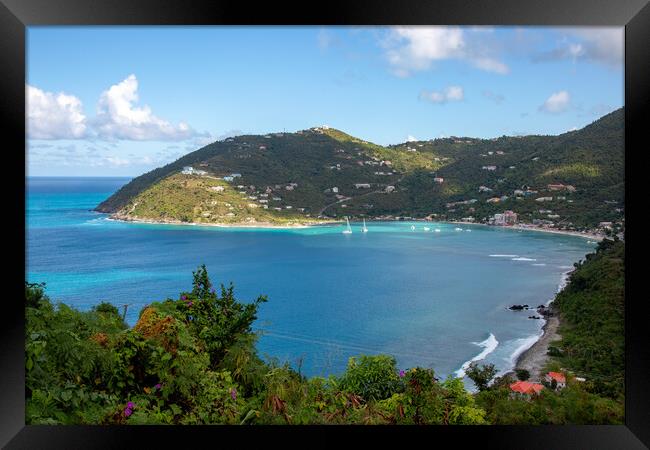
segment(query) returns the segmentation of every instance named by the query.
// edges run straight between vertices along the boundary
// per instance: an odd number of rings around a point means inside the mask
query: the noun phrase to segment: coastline
[[[106,219],[109,220],[129,223],[137,223],[159,225],[209,226],[223,228],[250,228],[271,229],[275,228],[280,229],[297,229],[313,227],[317,226],[342,224],[344,222],[339,220],[323,221],[318,221],[290,224],[275,224],[270,222],[238,223],[206,223],[171,221],[160,221],[138,218],[126,218],[112,214]],[[544,228],[530,225],[517,225],[505,227],[497,227],[486,224],[461,221],[437,221],[422,219],[413,219],[403,222],[418,222],[416,221],[452,224],[459,224],[504,229],[510,229],[524,231],[533,231],[580,237],[596,241],[597,242],[602,241],[605,237],[604,235],[574,231],[554,230]],[[377,219],[369,218],[367,222],[402,222],[401,220],[387,219]]]
[[[533,231],[565,235],[575,236],[593,240],[598,242],[603,240],[605,236],[600,234],[588,233],[575,231],[561,230],[556,230],[530,225],[495,226],[480,223],[461,221],[442,221],[442,223],[474,225],[501,229],[511,229],[525,231]]]
[[[223,228],[250,228],[271,229],[275,228],[280,229],[293,229],[308,228],[314,226],[320,226],[340,223],[342,222],[330,221],[324,221],[304,223],[286,224],[281,225],[269,222],[237,223],[228,224],[224,223],[202,223],[192,222],[170,221],[159,221],[147,219],[135,218],[125,218],[114,215],[110,215],[105,220],[128,223],[134,223],[158,225],[203,226]]]
[[[547,318],[542,328],[543,333],[534,344],[519,355],[513,369],[503,375],[515,375],[515,370],[520,369],[526,369],[530,374],[530,380],[539,380],[543,376],[542,371],[549,359],[547,352],[550,343],[562,338],[557,331],[561,322],[555,314],[554,316]]]
[[[542,370],[549,361],[549,357],[547,354],[550,343],[561,339],[561,335],[557,332],[561,323],[558,313],[553,306],[554,298],[546,302],[546,311],[550,311],[553,315],[543,319],[545,322],[542,328],[542,333],[536,341],[532,345],[517,356],[514,367],[503,374],[504,377],[510,375],[517,377],[515,371],[518,369],[526,369],[530,374],[531,380],[541,379],[543,377]],[[561,292],[567,284],[571,270],[564,273],[560,284],[557,293]]]

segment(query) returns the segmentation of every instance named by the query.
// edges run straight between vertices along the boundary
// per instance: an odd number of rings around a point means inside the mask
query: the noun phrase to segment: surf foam
[[[499,343],[491,332],[489,336],[486,340],[478,343],[474,342],[472,343],[480,347],[484,347],[484,350],[470,360],[465,362],[455,373],[458,378],[462,378],[465,376],[465,372],[469,367],[471,363],[477,361],[485,359],[486,356],[491,353],[496,349]]]
[[[518,339],[514,341],[520,344],[510,356],[510,370],[514,369],[517,363],[517,359],[520,355],[531,347],[544,335],[543,329],[540,334],[536,334],[525,338]]]

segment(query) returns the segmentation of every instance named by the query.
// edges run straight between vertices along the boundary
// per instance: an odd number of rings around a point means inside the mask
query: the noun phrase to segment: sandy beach
[[[326,221],[323,220],[303,223],[287,224],[280,225],[268,222],[220,223],[205,223],[170,221],[158,221],[146,219],[121,216],[114,214],[107,218],[115,221],[163,225],[207,226],[226,228],[270,228],[285,229],[306,228],[314,226],[333,225],[344,223],[341,221],[334,220]],[[495,227],[496,228],[527,231],[537,231],[541,232],[582,237],[596,241],[601,241],[605,237],[602,235],[572,231],[554,230],[528,225],[517,225],[505,227]],[[460,224],[489,227],[494,227],[490,225],[485,224],[461,221],[441,221],[439,223]],[[400,221],[386,219],[380,220],[374,219],[368,219],[369,222],[378,221],[398,222]],[[428,220],[418,219],[412,219],[411,221],[422,221],[429,222]]]
[[[514,369],[503,374],[516,376],[514,370],[519,369],[524,369],[529,372],[532,380],[540,380],[543,375],[542,370],[549,360],[549,356],[547,354],[550,343],[561,339],[561,335],[558,332],[560,321],[557,309],[553,305],[554,298],[546,303],[546,311],[550,311],[553,315],[544,317],[545,322],[542,328],[543,335],[530,347],[518,356]],[[565,273],[561,282],[558,288],[558,293],[562,291],[568,282],[572,270]]]
[[[557,331],[560,323],[558,316],[552,316],[547,319],[543,327],[543,335],[528,349],[519,356],[514,369],[526,369],[530,374],[531,380],[539,380],[543,377],[542,370],[548,361],[549,357],[547,354],[549,344],[554,341],[561,339]],[[513,374],[513,372],[508,373]]]
[[[305,223],[287,224],[280,225],[267,222],[256,222],[252,223],[248,222],[240,223],[200,223],[192,222],[170,221],[158,221],[131,217],[127,218],[114,215],[110,215],[107,219],[108,220],[130,223],[137,223],[159,225],[203,226],[226,228],[269,228],[286,229],[307,228],[312,226],[329,225],[340,223],[336,221],[318,221]]]
[[[605,236],[600,234],[588,233],[565,230],[556,230],[530,225],[497,226],[473,222],[457,221],[444,222],[445,223],[456,224],[475,225],[494,228],[527,231],[534,231],[557,234],[575,236],[597,241],[603,240]]]

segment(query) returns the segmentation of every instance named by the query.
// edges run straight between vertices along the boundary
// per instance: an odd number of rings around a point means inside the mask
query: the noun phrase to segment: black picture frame
[[[254,437],[285,445],[295,442],[302,446],[314,444],[349,445],[351,439],[377,439],[386,444],[405,446],[420,445],[418,438],[437,446],[441,437],[452,440],[454,446],[470,443],[486,448],[590,448],[647,448],[650,444],[650,345],[650,335],[645,312],[646,295],[632,295],[629,245],[626,254],[626,385],[625,426],[558,426],[530,427],[501,426],[463,427],[316,427],[256,427],[137,427],[25,426],[24,363],[24,304],[22,299],[24,275],[16,262],[26,257],[25,238],[25,196],[17,166],[25,167],[25,153],[18,150],[25,145],[25,27],[40,25],[335,25],[380,25],[403,24],[625,26],[625,94],[626,216],[638,216],[629,203],[630,170],[644,149],[641,145],[648,128],[648,82],[650,78],[650,7],[647,0],[542,0],[526,2],[519,0],[445,0],[441,1],[389,0],[330,1],[313,5],[267,2],[256,5],[241,1],[121,0],[0,0],[0,120],[4,155],[7,161],[3,198],[10,209],[5,219],[11,226],[4,273],[10,278],[2,307],[0,334],[0,445],[10,448],[93,448],[132,446],[135,439],[143,439],[147,449],[182,442],[184,446],[206,438],[215,445],[224,445],[224,435],[245,446]],[[290,434],[301,433],[302,440],[296,441]],[[626,242],[630,239],[628,218],[626,229]],[[633,246],[639,242],[633,230]],[[343,440],[333,434],[346,434]],[[640,228],[633,221],[632,230]]]

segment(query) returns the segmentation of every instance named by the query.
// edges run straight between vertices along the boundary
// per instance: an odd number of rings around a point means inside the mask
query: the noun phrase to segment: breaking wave
[[[470,360],[465,362],[455,373],[458,378],[463,378],[465,375],[465,371],[469,366],[472,362],[482,360],[489,354],[493,352],[497,347],[499,343],[491,332],[489,336],[486,340],[478,343],[474,342],[472,343],[480,347],[484,347],[484,350]]]

